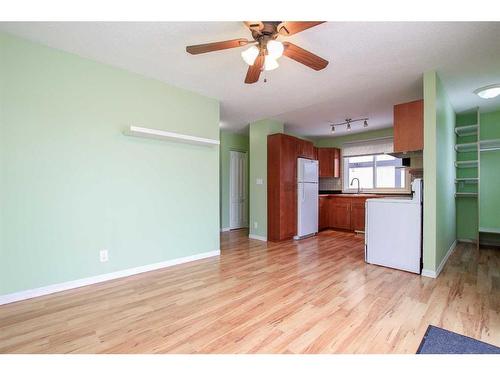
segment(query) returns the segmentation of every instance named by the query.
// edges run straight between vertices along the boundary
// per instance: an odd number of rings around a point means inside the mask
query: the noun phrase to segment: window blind
[[[386,137],[382,138],[375,139],[352,142],[344,143],[342,146],[342,156],[345,157],[360,156],[378,154],[385,154],[393,152],[393,137]]]

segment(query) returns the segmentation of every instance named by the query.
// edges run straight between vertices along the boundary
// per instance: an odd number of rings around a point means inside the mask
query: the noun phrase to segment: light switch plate
[[[100,250],[99,254],[100,262],[107,262],[109,258],[108,254],[108,250],[106,249],[102,249],[104,250]]]
[[[263,179],[261,178],[257,178],[256,180],[256,184],[259,185],[263,185]]]

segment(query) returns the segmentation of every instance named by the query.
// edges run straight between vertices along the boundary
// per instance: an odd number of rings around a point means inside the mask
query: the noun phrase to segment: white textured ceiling
[[[500,108],[500,98],[489,100],[480,99],[471,92],[478,87],[500,82],[500,23],[411,22],[407,23],[329,22],[286,39],[329,60],[330,64],[323,71],[317,72],[284,57],[279,60],[281,66],[276,70],[264,74],[268,82],[249,85],[243,83],[247,67],[239,55],[243,48],[193,56],[185,52],[186,45],[244,37],[250,38],[250,34],[241,22],[152,22],[128,23],[124,22],[60,23],[0,23],[0,29],[47,45],[135,72],[218,99],[221,103],[221,127],[240,131],[251,121],[266,118],[282,119],[291,132],[308,136],[329,135],[328,121],[341,121],[345,118],[370,117],[369,129],[392,127],[392,105],[399,103],[422,98],[422,73],[427,70],[438,70],[455,110],[459,112],[478,106],[485,110]],[[353,126],[353,132],[364,130],[360,124]]]

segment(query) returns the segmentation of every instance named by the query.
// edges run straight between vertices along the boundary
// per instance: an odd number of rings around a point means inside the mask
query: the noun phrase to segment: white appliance
[[[319,188],[318,184],[319,180],[319,165],[317,160],[298,158],[297,171],[297,234],[293,239],[298,239],[316,234],[318,231],[318,196]]]
[[[422,248],[422,196],[423,185],[421,179],[415,179],[412,183],[412,197],[402,197],[371,199],[366,200],[365,260],[368,263],[389,267],[420,274],[421,270]]]

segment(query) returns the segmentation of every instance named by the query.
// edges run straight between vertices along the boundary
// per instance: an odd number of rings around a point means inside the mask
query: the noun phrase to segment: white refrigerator
[[[319,180],[319,165],[317,160],[298,158],[297,165],[297,235],[293,238],[298,239],[316,234],[318,231],[318,196],[319,188],[318,184]]]
[[[365,258],[367,263],[389,267],[419,274],[421,273],[422,251],[422,185],[422,179],[415,179],[412,184],[413,197],[402,197],[370,199],[366,200]]]

